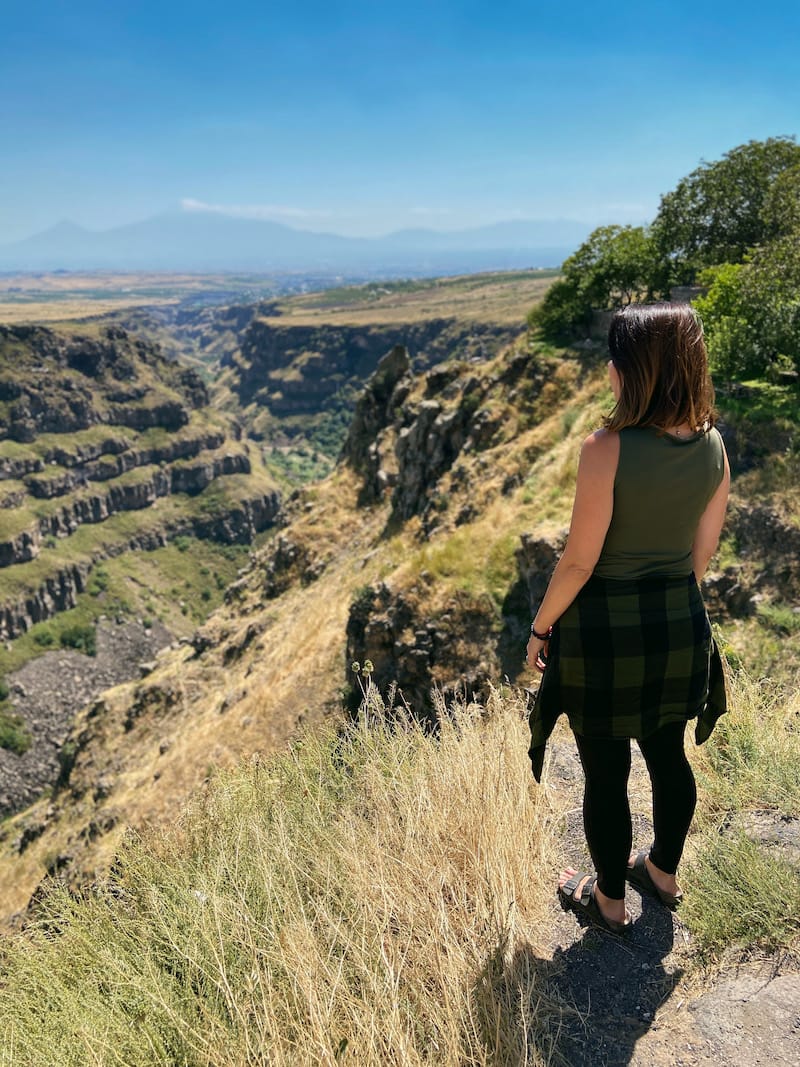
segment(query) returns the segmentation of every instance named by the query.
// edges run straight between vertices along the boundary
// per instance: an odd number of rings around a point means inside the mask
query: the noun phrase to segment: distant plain
[[[522,322],[531,306],[540,298],[558,270],[526,270],[440,278],[343,284],[320,291],[340,279],[280,275],[164,273],[61,272],[11,275],[0,275],[0,324],[57,322],[85,319],[144,305],[151,307],[199,306],[276,300],[275,312],[295,324],[365,325],[380,322],[402,322],[448,317],[503,323]]]

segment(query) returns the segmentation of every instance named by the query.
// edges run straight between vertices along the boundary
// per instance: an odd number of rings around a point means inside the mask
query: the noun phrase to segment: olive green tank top
[[[699,520],[722,479],[724,471],[723,445],[718,431],[714,429],[681,439],[665,434],[652,427],[630,427],[619,432],[620,452],[615,480],[612,518],[594,574],[607,578],[636,578],[648,576],[687,576],[692,570],[691,550]]]

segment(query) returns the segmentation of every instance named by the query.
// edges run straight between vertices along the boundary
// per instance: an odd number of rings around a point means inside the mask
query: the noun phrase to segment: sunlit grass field
[[[26,932],[7,939],[0,951],[0,1062],[18,1067],[106,1065],[362,1064],[547,1064],[563,1009],[541,978],[535,961],[547,958],[562,801],[558,788],[535,785],[528,765],[525,705],[514,691],[493,694],[485,708],[474,704],[449,708],[435,737],[365,684],[367,698],[355,723],[304,734],[284,754],[251,759],[234,770],[216,774],[172,828],[128,836],[109,879],[74,893],[55,886],[44,895]],[[800,880],[794,868],[739,831],[723,832],[725,817],[755,807],[796,813],[800,800],[800,735],[796,729],[797,696],[736,675],[731,684],[732,708],[706,746],[693,753],[703,797],[683,879],[688,898],[682,913],[701,966],[725,953],[798,949]]]

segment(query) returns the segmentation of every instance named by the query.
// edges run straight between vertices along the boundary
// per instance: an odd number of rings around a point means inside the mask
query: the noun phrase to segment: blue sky
[[[98,229],[133,221],[185,203],[270,218],[300,227],[354,234],[376,234],[413,225],[446,230],[516,217],[635,222],[652,217],[660,195],[704,159],[713,159],[743,141],[800,132],[800,3],[765,0],[759,5],[679,0],[655,9],[639,4],[480,2],[261,2],[31,1],[3,5],[0,36],[0,242],[20,238],[65,218]]]

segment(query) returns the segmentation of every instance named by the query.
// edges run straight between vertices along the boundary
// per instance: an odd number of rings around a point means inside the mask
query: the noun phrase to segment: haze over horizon
[[[310,1],[300,9],[243,0],[224,7],[202,0],[188,8],[145,1],[123,9],[93,0],[35,0],[6,12],[0,44],[0,84],[5,104],[0,119],[4,157],[0,183],[0,246],[26,239],[65,220],[95,232],[144,221],[180,206],[191,214],[281,222],[299,231],[371,238],[409,229],[456,231],[513,220],[563,220],[594,226],[606,222],[640,223],[654,216],[660,195],[704,159],[714,159],[743,141],[796,132],[800,107],[796,60],[800,12],[794,3],[765,0],[756,17],[744,3],[672,4],[668,20],[643,17],[640,6],[622,2],[608,19],[583,0],[572,5],[569,19],[547,4],[409,1],[401,11],[357,0]]]

